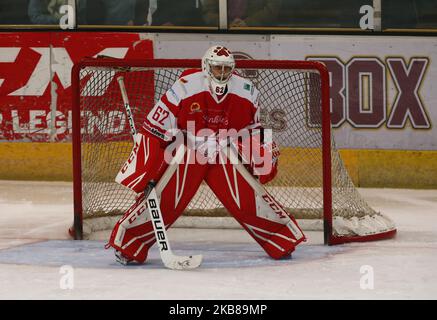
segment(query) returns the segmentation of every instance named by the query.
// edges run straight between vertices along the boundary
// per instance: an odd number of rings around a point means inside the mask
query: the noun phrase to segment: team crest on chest
[[[196,113],[197,112],[201,112],[200,105],[199,103],[195,102],[193,102],[190,106],[190,114]]]

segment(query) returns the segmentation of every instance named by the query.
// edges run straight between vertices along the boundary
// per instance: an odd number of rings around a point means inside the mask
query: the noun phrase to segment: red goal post
[[[260,106],[266,118],[276,118],[281,114],[284,122],[292,124],[282,131],[279,125],[272,124],[274,135],[281,143],[285,156],[281,156],[283,170],[268,188],[291,213],[300,215],[305,219],[314,215],[323,221],[324,244],[336,244],[345,242],[378,240],[392,237],[396,232],[394,225],[388,218],[370,208],[360,196],[353,184],[336,149],[331,132],[330,116],[329,73],[324,64],[312,61],[265,60],[236,60],[236,70],[243,76],[249,76],[260,92]],[[201,60],[172,59],[126,60],[111,58],[88,58],[74,65],[72,72],[73,121],[74,226],[71,231],[76,239],[82,239],[84,234],[83,222],[118,216],[131,204],[133,195],[115,185],[112,179],[132,147],[123,141],[130,140],[128,124],[107,135],[108,127],[123,120],[123,103],[115,77],[123,74],[130,103],[134,108],[134,118],[140,125],[146,113],[185,69],[200,68]],[[210,203],[210,196],[205,192],[186,212],[218,212],[215,204]],[[352,230],[351,225],[356,225],[357,221],[366,223],[359,231]],[[93,175],[93,170],[100,169],[100,176]],[[118,119],[109,118],[109,114],[116,114]],[[305,177],[297,177],[300,169]],[[342,193],[347,196],[343,199]]]

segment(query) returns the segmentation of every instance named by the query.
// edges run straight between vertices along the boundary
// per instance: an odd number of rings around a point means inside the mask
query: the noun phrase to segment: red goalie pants
[[[195,194],[201,183],[204,180],[227,209],[249,234],[258,242],[268,255],[275,259],[289,256],[300,242],[304,241],[305,237],[293,218],[287,213],[275,199],[262,188],[265,193],[256,192],[232,164],[210,164],[202,165],[197,164],[180,164],[177,170],[161,193],[160,204],[166,228],[170,227],[181,214]],[[154,229],[148,217],[148,213],[145,206],[144,196],[141,196],[116,225],[110,238],[109,245],[119,250],[127,257],[142,263],[147,257],[148,250],[155,241]]]

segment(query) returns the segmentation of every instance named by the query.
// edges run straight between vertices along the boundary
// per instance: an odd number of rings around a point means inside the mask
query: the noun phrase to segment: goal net
[[[261,109],[261,121],[264,127],[272,130],[274,140],[280,148],[281,153],[277,177],[266,185],[269,192],[292,214],[299,220],[312,221],[312,226],[319,226],[325,233],[325,243],[332,244],[383,239],[393,236],[397,230],[389,218],[371,208],[358,193],[343,163],[334,141],[330,124],[329,77],[326,68],[321,63],[302,61],[281,61],[237,60],[236,72],[243,77],[250,78],[260,92],[259,105]],[[136,127],[140,127],[148,112],[177,79],[184,70],[191,68],[200,68],[200,60],[152,60],[134,61],[105,58],[86,59],[73,67],[73,129],[75,222],[72,231],[77,239],[88,238],[93,232],[111,228],[120,217],[132,204],[136,196],[134,192],[114,182],[114,178],[131,152],[132,142],[129,125],[117,77],[123,76]],[[206,184],[202,184],[183,216],[201,217],[218,222],[229,215]]]

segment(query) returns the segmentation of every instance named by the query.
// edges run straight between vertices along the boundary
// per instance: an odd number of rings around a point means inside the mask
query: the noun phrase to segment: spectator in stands
[[[60,19],[62,15],[59,10],[62,5],[68,4],[68,0],[58,0],[60,1],[54,0],[29,0],[28,12],[29,16],[31,22],[35,24],[48,25],[54,24],[58,24]]]
[[[19,24],[29,24],[30,22],[27,12],[28,0],[0,0],[0,24],[4,25]]]
[[[271,26],[275,24],[280,11],[282,0],[233,0],[228,2],[228,21],[230,27],[259,26]],[[218,25],[219,11],[218,12],[219,0],[204,0],[203,13],[203,19],[207,25]]]
[[[197,26],[204,25],[201,14],[201,4],[200,0],[150,0],[149,15],[149,24],[156,26]]]
[[[382,12],[383,16],[382,18],[383,28],[397,28],[414,29],[417,25],[418,22],[417,17],[418,10],[418,5],[420,6],[421,2],[417,0],[385,0],[382,4]],[[434,1],[427,0],[426,3],[434,3]]]
[[[154,0],[150,0],[152,1],[146,0],[136,0],[135,8],[134,25],[140,25],[145,26],[143,25],[148,25],[148,16],[150,4],[149,3]]]
[[[34,24],[49,25],[58,24],[61,18],[65,13],[60,13],[61,6],[68,4],[68,0],[30,0],[28,7],[28,13],[30,21]],[[85,22],[83,21],[85,5],[86,4],[85,0],[78,0],[76,2],[77,22],[80,23]]]
[[[94,25],[133,25],[135,17],[136,0],[87,0],[87,6],[86,10],[87,14],[87,24]]]

